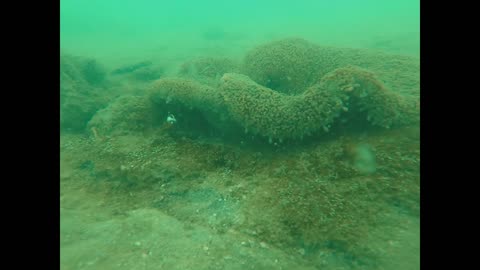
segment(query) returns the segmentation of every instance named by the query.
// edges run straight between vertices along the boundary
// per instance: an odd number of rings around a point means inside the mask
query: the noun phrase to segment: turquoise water
[[[165,1],[139,0],[60,0],[60,105],[61,269],[373,269],[412,270],[420,268],[420,243],[419,54],[419,1],[339,0],[255,1],[187,0]]]
[[[172,54],[186,53],[203,48],[220,48],[226,52],[235,52],[246,46],[275,38],[298,36],[327,45],[366,47],[382,46],[388,49],[414,54],[419,54],[419,0],[391,1],[370,0],[362,1],[347,0],[335,1],[325,1],[303,0],[296,1],[276,0],[262,0],[228,1],[216,0],[194,1],[189,0],[163,1],[144,0],[134,1],[118,0],[88,1],[61,0],[61,23],[60,36],[62,48],[107,59],[127,57],[131,55],[152,55],[165,53]],[[204,36],[208,31],[223,33],[225,38],[210,40]]]

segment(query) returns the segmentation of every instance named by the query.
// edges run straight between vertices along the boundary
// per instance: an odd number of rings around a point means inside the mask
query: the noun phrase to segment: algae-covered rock
[[[222,98],[218,91],[213,87],[199,83],[194,80],[181,78],[166,78],[158,80],[152,84],[148,91],[151,100],[159,104],[163,103],[170,104],[178,103],[189,108],[198,108],[205,107],[216,108],[222,104]]]
[[[385,86],[378,78],[375,74],[367,70],[352,66],[337,69],[322,78],[322,85],[329,91],[336,89],[340,89],[348,95],[345,109],[349,115],[365,117],[368,123],[374,126],[385,128],[395,127],[417,123],[419,120],[418,98],[410,96],[405,96],[395,92]]]
[[[301,139],[308,136],[323,134],[342,127],[359,127],[365,130],[372,126],[383,128],[389,128],[418,123],[419,113],[418,83],[413,75],[414,61],[409,62],[409,58],[381,55],[377,60],[370,54],[360,50],[327,48],[313,44],[301,39],[286,39],[261,46],[251,51],[245,58],[243,69],[246,74],[228,72],[237,68],[232,60],[225,58],[202,58],[185,63],[180,71],[179,76],[160,79],[149,85],[145,100],[151,103],[145,109],[150,109],[154,125],[160,125],[170,116],[174,117],[177,130],[193,133],[198,131],[215,136],[228,134],[240,137],[261,137],[279,141]],[[381,69],[393,68],[403,64],[404,77],[390,80],[395,72],[390,69],[391,74]],[[140,64],[133,67],[122,69],[122,72],[140,70],[146,66]]]
[[[116,99],[105,108],[98,111],[88,123],[88,127],[95,137],[101,137],[114,134],[125,134],[133,132],[139,132],[144,131],[153,126],[153,115],[151,105],[145,97],[131,96],[121,96]]]
[[[175,124],[178,128],[193,132],[198,131],[203,131],[209,133],[215,132],[218,134],[234,132],[236,128],[228,112],[223,99],[217,88],[208,85],[202,84],[194,80],[182,78],[165,78],[157,81],[148,89],[148,99],[152,102],[155,115],[162,115],[166,118],[168,114],[173,114],[177,120]]]
[[[342,108],[344,96],[340,90],[327,92],[317,85],[306,90],[304,94],[296,96],[292,96],[279,93],[256,83],[248,77],[244,75],[228,73],[222,77],[222,84],[220,88],[233,119],[245,128],[245,131],[264,136],[276,139],[299,138],[317,130],[322,127],[326,127],[331,124]]]
[[[230,129],[242,131],[263,137],[269,138],[270,142],[274,139],[282,141],[286,139],[300,139],[309,135],[328,132],[337,121],[349,122],[353,119],[360,120],[371,125],[386,128],[414,123],[418,117],[417,100],[407,96],[403,96],[388,89],[369,71],[352,66],[348,66],[333,71],[324,76],[319,82],[305,89],[302,93],[295,95],[283,94],[261,85],[255,82],[245,75],[233,73],[227,73],[219,81],[219,87],[208,86],[189,79],[175,78],[162,79],[155,82],[149,91],[149,99],[154,103],[156,108],[162,110],[161,114],[173,113],[179,116],[184,128],[189,129],[212,127],[228,133]]]
[[[238,72],[238,64],[233,60],[229,58],[223,57],[200,57],[186,62],[182,64],[179,70],[178,75],[182,77],[193,79],[205,84],[214,85],[218,82],[218,79],[226,73],[231,72]]]
[[[401,125],[415,122],[415,117],[418,113],[415,100],[406,98],[389,90],[369,72],[355,67],[348,67],[335,70],[323,77],[321,81],[308,88],[301,94],[292,96],[279,93],[256,83],[246,76],[238,74],[225,74],[222,78],[221,92],[232,117],[247,130],[259,135],[281,140],[295,138],[301,138],[316,132],[328,132],[331,126],[338,117],[351,114],[364,113],[366,120],[373,125],[389,128],[395,125]]]
[[[65,78],[65,76],[79,80],[82,80],[91,85],[100,85],[105,82],[106,78],[106,72],[104,67],[94,59],[90,58],[78,57],[71,55],[65,54],[61,54],[60,61],[60,68],[61,78]]]
[[[86,58],[77,57],[65,54],[62,54],[60,58],[60,127],[62,131],[67,131],[80,132],[84,131],[86,125],[97,110],[105,106],[109,102],[109,97],[105,93],[104,82],[105,84],[105,74],[102,68],[95,60]]]
[[[379,80],[385,83],[392,91],[418,95],[419,89],[419,62],[418,58],[406,56],[396,55],[362,49],[341,48],[321,46],[299,38],[287,38],[258,46],[249,51],[245,57],[242,67],[242,72],[259,84],[285,94],[300,94],[308,87],[316,83],[326,74],[338,68],[348,65],[354,65],[371,71],[377,74]]]
[[[81,92],[76,92],[76,88],[72,91],[61,93],[60,116],[60,125],[61,131],[79,132],[83,132],[88,122],[98,109],[102,108],[108,104],[108,98],[100,94],[98,94],[92,89],[86,88]]]
[[[243,65],[243,72],[259,84],[286,94],[296,94],[300,93],[320,79],[322,75],[334,68],[328,59],[329,54],[322,53],[322,49],[318,46],[303,39],[295,38],[290,38],[261,45],[249,51],[245,57]]]

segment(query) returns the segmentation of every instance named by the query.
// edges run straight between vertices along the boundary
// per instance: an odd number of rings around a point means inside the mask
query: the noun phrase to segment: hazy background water
[[[192,53],[202,54],[229,55],[240,54],[252,46],[268,40],[293,36],[302,37],[322,45],[377,48],[398,53],[419,55],[419,0],[398,0],[394,1],[368,0],[359,1],[355,0],[298,0],[294,1],[286,0],[175,0],[171,1],[151,0],[61,0],[60,40],[62,49],[77,54],[91,56],[110,63],[122,62],[132,58],[147,57],[177,58]]]

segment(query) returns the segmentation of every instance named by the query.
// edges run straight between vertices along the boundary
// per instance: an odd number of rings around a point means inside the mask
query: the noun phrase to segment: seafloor
[[[418,58],[359,50],[322,48],[303,40],[289,39],[254,47],[244,59],[208,58],[193,59],[180,65],[177,72],[167,72],[172,68],[142,60],[126,66],[109,69],[92,59],[61,54],[61,139],[60,143],[61,227],[61,269],[410,269],[419,269],[420,156],[418,115],[419,83]],[[282,110],[291,110],[292,122],[274,119]],[[253,110],[255,115],[238,115]],[[334,112],[339,101],[341,113]],[[334,103],[322,102],[333,97]],[[294,60],[282,56],[290,53]]]

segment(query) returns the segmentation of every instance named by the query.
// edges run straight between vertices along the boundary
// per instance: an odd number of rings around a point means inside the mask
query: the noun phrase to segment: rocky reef
[[[105,73],[82,72],[82,61],[66,57],[61,62],[61,100],[62,126],[69,127],[74,124],[76,132],[61,135],[61,176],[63,213],[78,216],[66,206],[88,201],[92,212],[107,208],[109,221],[120,226],[112,240],[111,231],[105,232],[105,238],[122,248],[115,251],[113,262],[129,255],[131,265],[139,265],[147,259],[154,265],[167,265],[173,269],[193,268],[200,269],[418,269],[420,195],[419,104],[419,59],[357,49],[323,47],[301,39],[286,39],[261,45],[249,51],[240,62],[226,58],[194,58],[179,65],[178,71],[154,81],[133,79],[123,86],[110,81],[151,66],[146,61]],[[84,230],[61,238],[66,243],[76,236],[84,248]],[[98,250],[83,248],[80,253],[87,257],[97,256]],[[110,242],[102,241],[104,250],[111,250]],[[132,248],[141,249],[144,255],[132,252]],[[88,240],[99,240],[95,232]],[[78,199],[84,192],[89,200]],[[392,261],[401,263],[397,268],[392,267]]]
[[[155,117],[145,116],[145,119],[165,119],[170,113],[176,117],[177,129],[185,133],[215,134],[215,136],[233,136],[239,139],[257,138],[271,143],[298,140],[350,127],[389,129],[419,123],[419,82],[416,71],[418,64],[415,60],[400,56],[381,54],[373,54],[367,51],[322,47],[302,39],[287,39],[259,46],[247,53],[241,65],[236,65],[235,61],[224,58],[201,58],[183,63],[177,77],[165,77],[149,85],[145,91],[145,100],[152,111],[147,113],[155,113]],[[161,126],[157,121],[145,126],[154,128]],[[111,113],[104,110],[97,113]],[[95,120],[90,123],[95,126]]]
[[[68,130],[75,132],[84,132],[87,123],[96,112],[101,108],[107,105],[110,99],[105,93],[106,73],[105,69],[98,63],[94,60],[89,58],[78,57],[62,53],[60,59],[60,126],[62,131]]]

